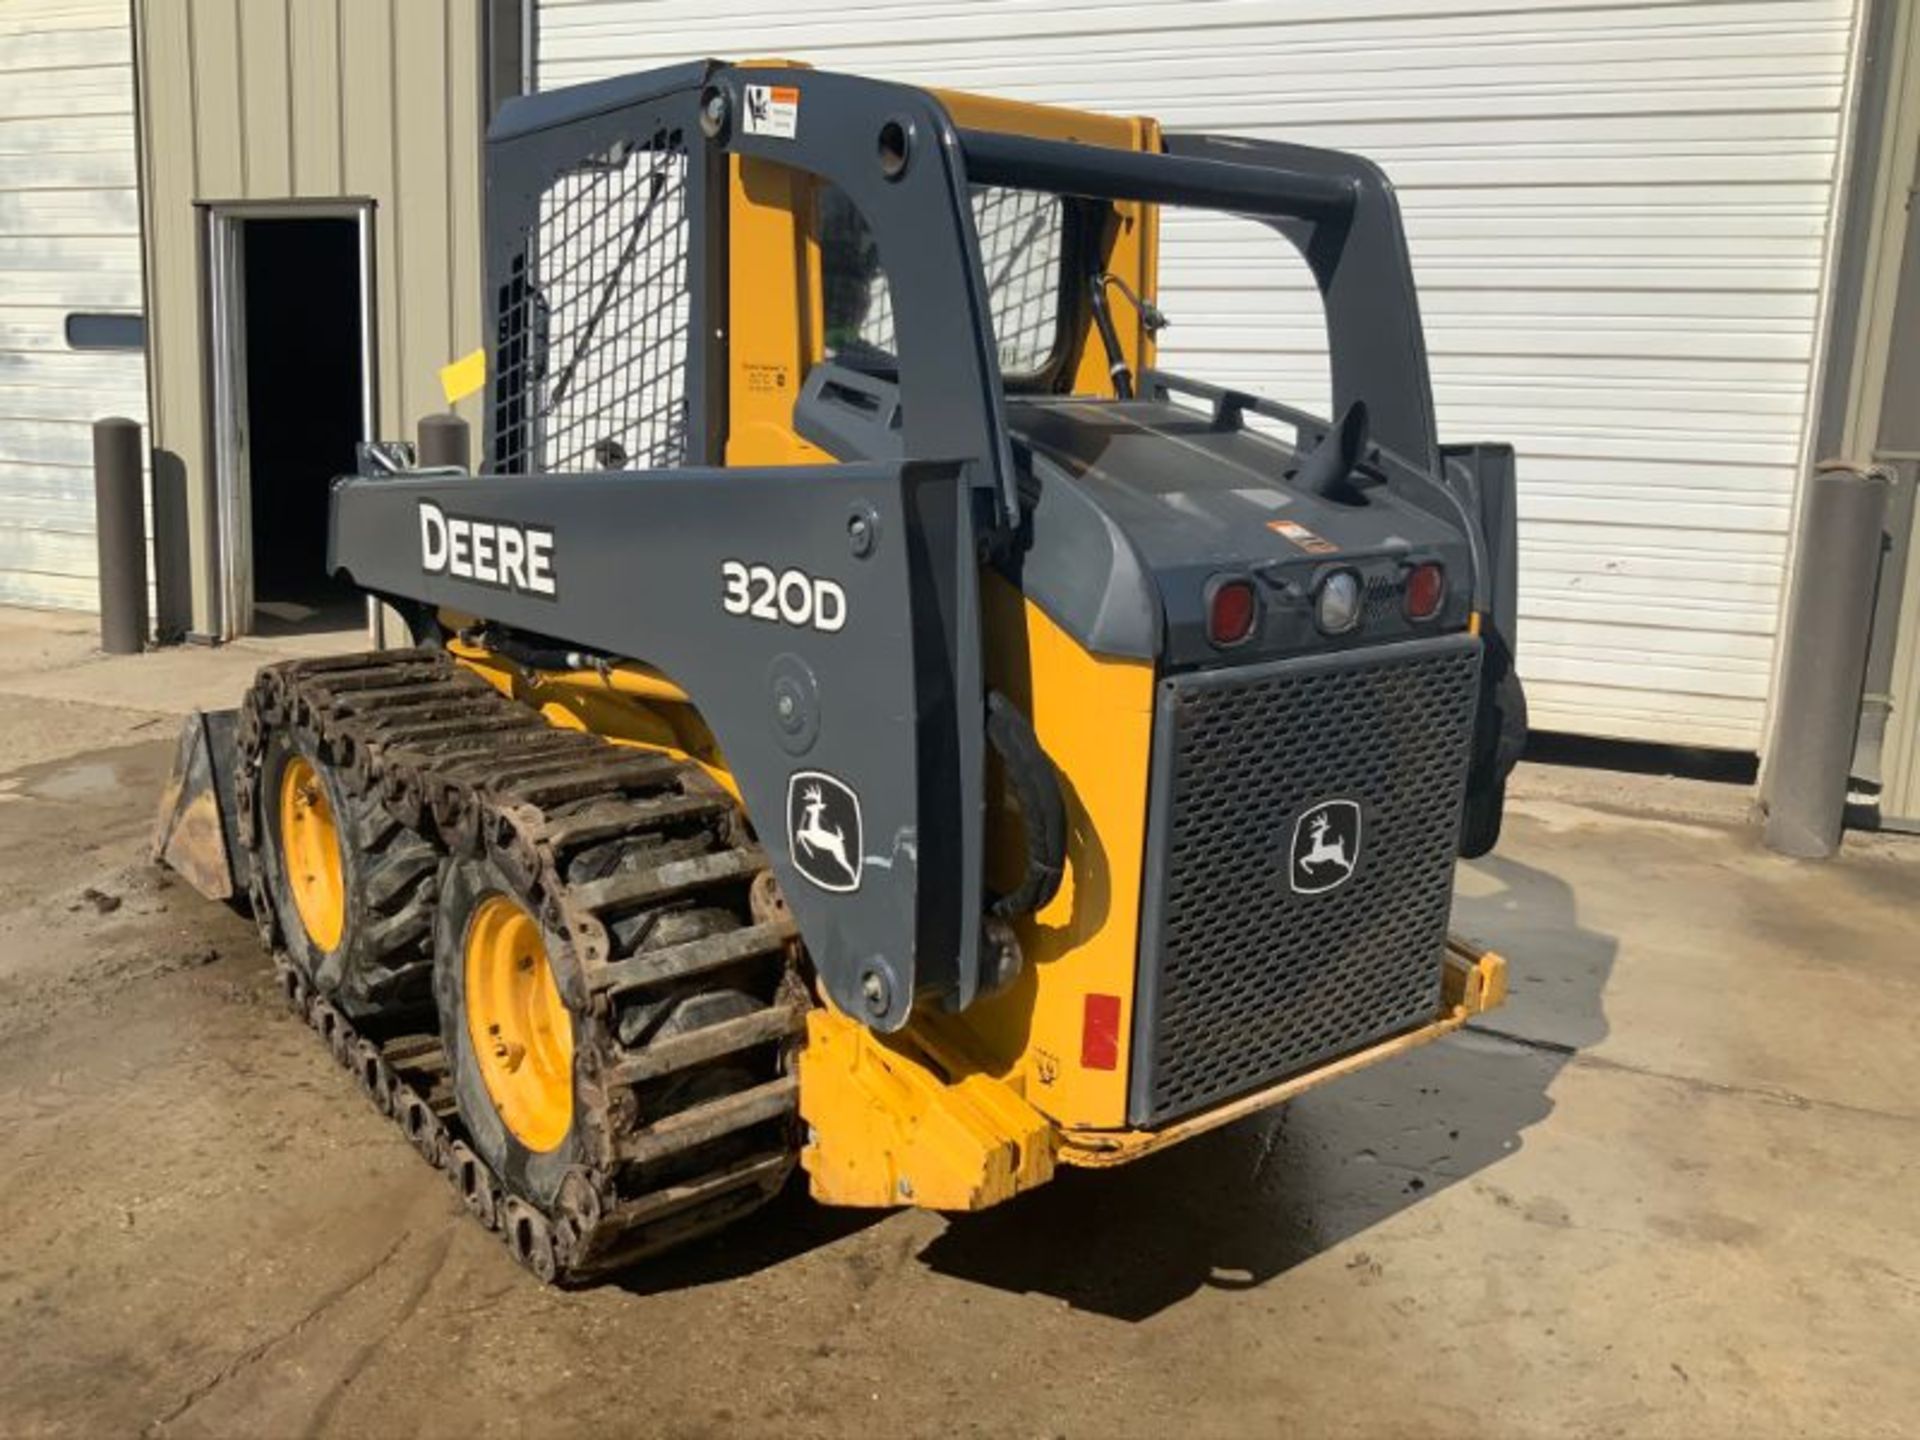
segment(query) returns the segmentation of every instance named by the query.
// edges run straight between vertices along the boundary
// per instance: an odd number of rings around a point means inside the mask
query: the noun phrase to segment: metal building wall
[[[90,423],[112,413],[146,421],[146,368],[141,351],[75,351],[65,342],[65,317],[75,311],[138,313],[142,303],[131,30],[127,0],[7,0],[0,4],[0,603],[88,610],[98,607]]]
[[[1876,634],[1876,651],[1893,650],[1884,671],[1869,658],[1868,707],[1885,706],[1885,730],[1879,754],[1881,823],[1907,830],[1920,830],[1920,504],[1914,499],[1920,476],[1920,227],[1913,212],[1913,196],[1920,191],[1920,15],[1903,4],[1892,11],[1886,46],[1889,97],[1875,175],[1860,177],[1874,192],[1852,377],[1838,453],[1884,465],[1898,477],[1889,519],[1894,549],[1883,572],[1879,625],[1890,625],[1892,635]],[[1871,713],[1863,714],[1863,736],[1872,722]]]
[[[141,97],[156,493],[181,498],[191,554],[191,630],[206,634],[214,616],[213,514],[203,333],[205,268],[196,202],[371,199],[377,235],[373,283],[377,312],[377,429],[384,436],[410,435],[420,416],[445,408],[436,373],[441,365],[480,344],[480,148],[484,128],[480,0],[135,0]]]
[[[542,89],[698,55],[784,55],[825,66],[1096,109],[1155,114],[1174,129],[1217,129],[1359,150],[1381,162],[1398,185],[1408,223],[1446,439],[1512,439],[1521,451],[1523,667],[1541,728],[1751,750],[1761,743],[1808,412],[1855,45],[1855,0],[1066,0],[949,0],[909,6],[886,0],[714,0],[700,7],[655,0],[539,0],[537,58]],[[1205,219],[1170,223],[1163,303],[1175,322],[1163,338],[1169,364],[1299,402],[1324,393],[1323,342],[1304,282],[1277,266],[1271,242],[1246,222]]]

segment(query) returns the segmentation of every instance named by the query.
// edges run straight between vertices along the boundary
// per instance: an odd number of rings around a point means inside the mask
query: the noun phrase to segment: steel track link
[[[543,1281],[585,1283],[743,1216],[779,1191],[796,1163],[797,1090],[792,1064],[810,1000],[798,972],[799,940],[761,852],[747,840],[736,810],[695,765],[553,727],[441,653],[410,650],[290,662],[262,670],[242,709],[239,823],[243,844],[260,855],[256,789],[268,737],[277,726],[305,732],[355,796],[374,792],[448,858],[487,856],[517,885],[551,939],[567,947],[554,972],[576,1026],[576,1129],[586,1134],[585,1163],[568,1172],[556,1203],[543,1207],[513,1189],[470,1145],[455,1103],[441,1032],[429,1016],[378,1016],[358,1030],[289,958],[256,858],[252,905],[285,998],[422,1156],[445,1173],[467,1210]],[[614,1008],[742,963],[770,973],[762,1009],[629,1049],[615,1037]],[[565,879],[567,857],[590,845],[646,838],[692,823],[711,827],[712,843],[648,867],[574,885]],[[612,930],[630,935],[673,907],[706,902],[719,890],[751,894],[751,917],[735,929],[618,956]],[[709,1066],[757,1059],[769,1078],[659,1110],[646,1097]]]

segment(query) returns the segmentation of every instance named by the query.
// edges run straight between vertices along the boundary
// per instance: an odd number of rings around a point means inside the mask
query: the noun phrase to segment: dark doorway
[[[325,568],[329,488],[334,477],[355,470],[355,444],[364,437],[366,384],[360,222],[351,218],[271,218],[242,220],[244,386],[254,632],[259,633],[349,628],[365,623],[364,602],[355,590],[329,577]]]

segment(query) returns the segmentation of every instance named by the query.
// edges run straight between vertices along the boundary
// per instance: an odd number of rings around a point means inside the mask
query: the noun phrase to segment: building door
[[[355,629],[366,621],[365,601],[352,587],[330,578],[325,569],[329,490],[334,477],[355,470],[357,442],[373,437],[373,405],[370,217],[363,206],[211,207],[208,212],[213,344],[212,428],[220,562],[220,639],[251,633],[303,633]]]

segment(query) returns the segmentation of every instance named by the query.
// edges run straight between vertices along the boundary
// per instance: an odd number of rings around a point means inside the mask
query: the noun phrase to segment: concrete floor
[[[590,1293],[547,1292],[518,1270],[276,1003],[249,925],[146,867],[142,844],[179,709],[233,697],[263,651],[89,660],[82,627],[0,614],[0,1239],[0,1434],[101,1436],[772,1432],[954,1434],[1859,1435],[1911,1433],[1920,1410],[1920,1104],[1910,1075],[1920,1033],[1920,846],[1856,837],[1838,863],[1804,866],[1766,855],[1738,823],[1744,791],[1579,772],[1523,771],[1499,857],[1461,869],[1457,923],[1511,956],[1513,1002],[1483,1026],[1122,1172],[1077,1176],[977,1218],[821,1211],[791,1194],[747,1227]]]

